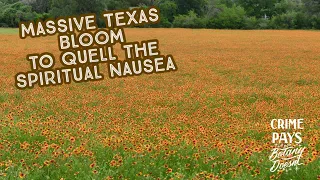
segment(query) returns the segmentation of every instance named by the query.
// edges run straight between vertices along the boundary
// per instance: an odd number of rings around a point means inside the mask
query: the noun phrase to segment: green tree
[[[271,21],[271,25],[273,28],[282,29],[301,29],[310,28],[311,26],[311,22],[306,12],[306,8],[304,3],[299,0],[281,0],[281,1],[275,4],[274,16],[272,17]]]
[[[177,4],[173,1],[169,0],[165,0],[158,4],[159,10],[160,8],[161,18],[163,18],[167,20],[171,23],[173,22],[175,14],[176,16],[177,14],[178,7]]]
[[[298,13],[294,11],[290,11],[290,12],[285,13],[272,17],[271,22],[272,27],[278,29],[294,29],[295,27],[295,18],[297,14]]]
[[[101,0],[92,0],[88,1],[86,0],[67,0],[69,1],[63,0],[52,0],[50,14],[55,17],[62,16],[78,15],[86,13],[95,13],[99,15],[105,8],[105,5],[103,1]]]
[[[311,27],[316,29],[320,29],[320,1],[318,0],[303,0],[303,3],[304,1],[306,11],[305,11],[309,18],[311,25]]]
[[[270,17],[273,15],[274,11],[274,6],[277,1],[278,0],[237,0],[238,5],[242,6],[245,10],[247,15],[250,16],[254,16],[258,18],[260,18],[266,15]]]
[[[305,7],[303,3],[301,1],[289,0],[281,0],[280,2],[276,3],[275,2],[274,14],[281,14],[286,13],[292,11],[298,12],[303,11],[304,11]]]
[[[213,28],[226,29],[224,28],[231,29],[239,29],[244,28],[245,24],[246,13],[244,9],[244,8],[234,5],[230,8],[226,7],[227,6],[222,6],[222,11],[216,17],[209,20],[208,27]]]
[[[174,21],[173,23],[174,27],[191,28],[204,28],[206,27],[206,23],[203,18],[198,17],[198,15],[192,10],[186,15],[180,15],[176,16]]]
[[[0,2],[4,3],[5,4],[13,4],[17,2],[19,2],[19,0],[0,0]]]
[[[105,8],[104,2],[101,0],[89,0],[91,1],[85,0],[76,0],[76,10],[77,14],[92,13],[97,13],[98,16]]]
[[[77,14],[76,10],[77,8],[77,2],[74,0],[67,0],[69,1],[61,0],[52,0],[51,8],[50,13],[53,17],[65,16],[69,16]]]
[[[4,5],[2,8],[1,13],[1,26],[4,26],[17,27],[21,21],[30,21],[35,19],[37,15],[34,11],[33,13],[32,10],[31,6],[26,5],[21,2],[16,2],[16,3]]]
[[[125,9],[130,7],[130,2],[129,2],[126,0],[111,0],[106,2],[106,6],[108,10],[112,10]]]
[[[234,0],[214,0],[214,1],[218,6],[218,4],[221,5],[225,5],[225,6],[230,8],[231,7],[236,4]]]
[[[310,15],[319,15],[320,13],[320,1],[318,0],[303,0],[304,4],[306,8],[306,13],[308,13]]]
[[[200,15],[202,15],[204,14],[203,9],[204,11],[206,4],[207,6],[207,0],[175,0],[175,1],[178,6],[178,14],[188,14],[192,9],[196,14]]]
[[[50,9],[51,4],[51,0],[28,0],[26,1],[25,2],[25,3],[31,6],[33,11],[37,12],[38,13],[48,13]]]

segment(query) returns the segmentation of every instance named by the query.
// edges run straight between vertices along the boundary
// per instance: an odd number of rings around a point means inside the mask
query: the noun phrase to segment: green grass
[[[19,32],[18,28],[0,28],[0,34],[18,34]]]

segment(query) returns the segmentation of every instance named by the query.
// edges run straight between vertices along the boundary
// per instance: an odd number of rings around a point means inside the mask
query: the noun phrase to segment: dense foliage
[[[51,17],[74,15],[86,13],[95,13],[99,14],[105,10],[124,9],[132,7],[155,6],[159,7],[161,11],[161,23],[154,26],[157,27],[172,27],[195,28],[241,29],[320,29],[320,1],[316,0],[0,0],[0,27],[17,27],[20,21],[26,21],[45,20]],[[103,20],[99,19],[99,24],[103,26]]]

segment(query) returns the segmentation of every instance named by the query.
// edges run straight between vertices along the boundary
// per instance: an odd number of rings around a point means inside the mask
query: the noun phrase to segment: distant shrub
[[[146,24],[141,27],[145,27],[160,28],[171,28],[173,26],[171,22],[165,17],[161,17],[160,20],[160,22],[156,24]]]
[[[261,18],[259,19],[258,20],[257,29],[271,29],[270,24],[270,20],[269,19]]]
[[[311,17],[310,20],[310,24],[313,29],[320,29],[320,17],[319,16],[315,16],[315,15]]]
[[[298,29],[307,29],[311,28],[311,24],[310,17],[308,17],[308,15],[304,13],[300,12],[299,11],[296,15],[295,20],[295,28]]]
[[[5,23],[0,23],[0,27],[6,27],[4,28],[10,27]]]
[[[209,28],[228,29],[241,29],[245,27],[246,19],[246,13],[244,9],[242,7],[233,5],[235,6],[233,6],[229,8],[225,6],[222,6],[222,11],[215,17],[209,20],[208,25]]]
[[[161,18],[160,21],[159,26],[162,27],[168,28],[172,27],[172,23],[166,18]]]
[[[245,20],[245,24],[244,29],[256,29],[258,26],[258,20],[254,17],[246,17]]]
[[[40,20],[44,21],[48,19],[49,17],[50,19],[50,14],[48,13],[44,13],[40,14],[36,14],[36,18],[35,19],[36,21]]]
[[[198,15],[193,11],[188,11],[190,12],[186,15],[181,15],[175,16],[175,18],[173,24],[174,27],[189,28],[205,28],[206,26],[206,20],[202,18],[198,17]]]
[[[272,17],[271,22],[271,27],[275,28],[276,29],[294,29],[295,27],[295,21],[297,13],[297,12],[292,11],[290,12],[289,12],[275,16]]]

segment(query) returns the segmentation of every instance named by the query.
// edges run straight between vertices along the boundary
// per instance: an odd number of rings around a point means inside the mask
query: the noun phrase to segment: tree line
[[[156,6],[160,9],[161,17],[161,22],[150,27],[158,27],[201,28],[226,29],[320,29],[320,0],[0,0],[0,27],[18,27],[19,21],[31,21],[44,20],[51,18],[89,13],[95,13],[99,16],[104,10],[108,10],[125,9],[135,7],[141,7]],[[99,26],[104,27],[104,21],[100,18],[98,21]]]

